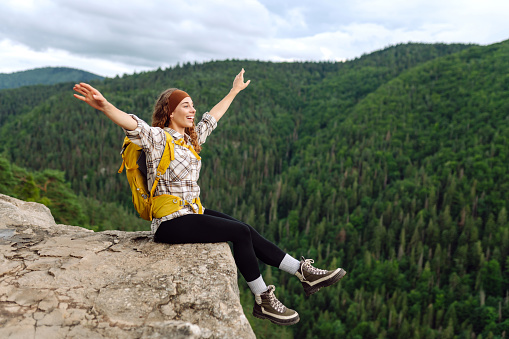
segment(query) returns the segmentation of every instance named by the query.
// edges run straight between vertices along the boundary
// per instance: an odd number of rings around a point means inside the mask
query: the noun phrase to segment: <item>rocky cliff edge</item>
[[[226,243],[170,245],[153,243],[150,232],[129,232],[115,231],[95,232],[79,227],[56,224],[48,208],[41,204],[25,202],[0,194],[0,338],[255,338],[254,334],[243,312],[239,299],[236,267],[229,247]]]

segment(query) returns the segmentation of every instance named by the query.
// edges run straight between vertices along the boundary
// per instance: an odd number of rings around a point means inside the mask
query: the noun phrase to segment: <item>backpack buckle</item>
[[[184,205],[182,200],[178,199],[174,199],[171,201],[175,204],[180,205],[178,206],[182,206]]]

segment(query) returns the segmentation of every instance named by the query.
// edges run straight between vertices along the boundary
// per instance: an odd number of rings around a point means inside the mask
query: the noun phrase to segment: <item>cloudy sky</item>
[[[193,0],[187,1],[155,0],[0,0],[0,74],[46,66],[64,66],[78,68],[109,77],[171,66],[185,62],[203,62],[212,60],[239,59],[286,61],[348,60],[398,43],[417,42],[475,43],[485,45],[509,39],[509,0],[282,0]]]

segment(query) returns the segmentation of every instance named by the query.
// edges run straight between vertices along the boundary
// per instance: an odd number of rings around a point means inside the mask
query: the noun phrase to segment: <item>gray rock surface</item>
[[[25,202],[0,194],[0,338],[242,338],[255,338],[254,334],[240,306],[236,267],[229,247],[226,243],[170,245],[153,243],[150,232],[127,232],[115,231],[95,232],[79,227],[56,224],[49,210],[43,205]]]

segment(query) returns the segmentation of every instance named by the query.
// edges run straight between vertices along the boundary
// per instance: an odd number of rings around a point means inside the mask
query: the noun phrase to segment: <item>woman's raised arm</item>
[[[138,125],[136,120],[126,113],[118,109],[106,100],[102,94],[96,89],[88,84],[84,83],[80,83],[75,85],[73,89],[83,95],[74,94],[74,98],[75,97],[80,100],[85,102],[94,108],[101,111],[116,124],[121,127],[127,130],[134,130]]]
[[[209,114],[211,114],[217,122],[222,117],[227,110],[238,93],[243,90],[249,85],[250,81],[244,82],[244,77],[243,77],[245,70],[242,68],[241,72],[234,79],[232,88],[228,94],[217,104],[210,110]]]

